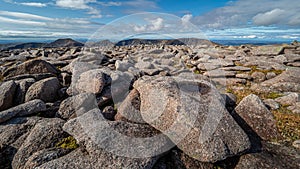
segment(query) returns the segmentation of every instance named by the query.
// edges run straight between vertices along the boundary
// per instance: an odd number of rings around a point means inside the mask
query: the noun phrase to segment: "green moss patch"
[[[55,147],[58,147],[66,149],[74,149],[78,148],[79,145],[77,144],[75,139],[71,136],[68,137],[63,139],[55,145],[57,146]]]

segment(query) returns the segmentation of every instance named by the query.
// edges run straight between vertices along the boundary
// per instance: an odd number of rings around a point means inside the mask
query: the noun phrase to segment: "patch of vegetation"
[[[283,71],[284,70],[276,70],[272,69],[270,70],[260,69],[256,66],[245,66],[251,68],[250,74],[254,73],[255,72],[261,72],[265,74],[266,75],[268,73],[275,73],[277,75],[281,74]]]
[[[4,77],[1,73],[0,75],[0,82],[3,82],[4,78]]]
[[[77,144],[75,139],[71,136],[68,137],[63,139],[55,145],[57,146],[55,147],[58,147],[66,149],[74,149],[78,148],[79,145]]]
[[[294,114],[285,107],[283,106],[281,106],[278,110],[274,110],[273,113],[275,118],[277,122],[277,127],[280,133],[284,140],[289,141],[294,141],[300,139],[300,114]]]
[[[202,73],[198,70],[194,70],[194,73],[196,74],[200,74]]]
[[[275,92],[270,92],[272,93],[269,93],[265,95],[265,99],[275,99],[279,97],[282,97],[283,95],[283,94]]]

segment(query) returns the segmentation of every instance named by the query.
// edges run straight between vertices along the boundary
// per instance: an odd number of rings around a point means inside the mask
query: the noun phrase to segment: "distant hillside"
[[[37,43],[33,42],[27,43],[5,44],[0,45],[0,49],[2,50],[9,49],[7,50],[14,49],[19,49],[36,48],[48,48],[65,47],[74,47],[83,46],[85,45],[81,43],[69,38],[65,39],[59,39],[53,42],[49,43]]]
[[[214,43],[208,40],[192,38],[184,38],[180,39],[142,39],[133,39],[123,40],[116,43],[116,46],[120,46],[135,45],[142,45],[140,44],[147,45],[216,45],[216,43]]]
[[[46,47],[74,47],[83,46],[85,45],[81,43],[69,38],[65,39],[59,39],[46,45]]]

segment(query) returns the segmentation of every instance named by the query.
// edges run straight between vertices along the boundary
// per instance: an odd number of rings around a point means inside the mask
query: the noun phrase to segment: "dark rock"
[[[48,149],[44,149],[36,152],[29,157],[23,168],[26,169],[30,169],[35,168],[39,166],[52,160],[56,159],[65,155],[71,151],[70,149],[56,148],[50,148]]]
[[[49,63],[45,61],[41,60],[29,60],[31,61],[27,61],[19,65],[17,65],[7,69],[3,74],[4,77],[7,78],[19,75],[26,74],[36,74],[45,73],[58,74],[59,70],[58,70],[53,66]]]
[[[64,123],[64,121],[60,119],[42,119],[33,128],[23,144],[22,145],[18,150],[14,157],[13,161],[12,162],[12,168],[23,168],[29,157],[34,153],[41,150],[48,148],[55,147],[56,143],[63,138],[64,138],[65,134],[62,129],[62,127]]]
[[[250,148],[250,143],[247,136],[230,115],[225,108],[223,99],[214,87],[208,82],[195,79],[191,79],[186,75],[183,77],[148,77],[144,76],[135,82],[134,86],[140,94],[141,102],[141,113],[144,120],[145,121],[168,136],[178,147],[191,157],[203,162],[213,162],[225,159],[225,158],[236,155]]]
[[[284,169],[286,168],[295,169],[300,167],[300,161],[299,154],[300,152],[284,146],[271,144],[269,143],[265,143],[263,147],[263,148],[262,152],[258,153],[243,155],[236,166],[235,169],[240,169],[251,168],[255,169],[266,168],[277,168]]]
[[[266,107],[257,95],[251,94],[243,99],[235,109],[236,113],[257,133],[262,139],[267,140],[275,139],[279,137],[279,134],[276,126],[276,122],[273,115]]]
[[[46,108],[46,106],[44,102],[40,100],[36,99],[23,104],[17,106],[6,110],[1,112],[0,113],[0,123],[4,122],[14,117],[25,116],[34,114],[45,110]]]
[[[116,113],[117,113],[115,109],[113,108],[115,107],[109,106],[108,106],[104,108],[102,112],[103,115],[105,119],[113,121],[115,118]]]
[[[16,81],[16,83],[18,86],[16,91],[16,95],[15,104],[18,105],[24,103],[25,99],[25,96],[28,89],[32,84],[36,82],[35,79],[31,78],[27,78],[29,79],[25,79]]]
[[[13,106],[13,100],[15,97],[15,93],[17,86],[15,82],[13,81],[7,81],[9,82],[4,82],[0,84],[1,91],[0,92],[0,111],[7,109]]]
[[[61,87],[60,83],[56,77],[51,77],[53,78],[49,78],[42,80],[38,81],[31,85],[26,93],[25,100],[25,102],[27,102],[34,99],[40,99],[46,102],[53,102],[57,100],[58,98],[58,91]]]

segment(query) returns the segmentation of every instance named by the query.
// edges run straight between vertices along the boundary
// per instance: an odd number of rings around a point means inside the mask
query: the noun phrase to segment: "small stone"
[[[292,143],[292,144],[295,148],[300,149],[300,140],[297,140]]]
[[[276,77],[276,73],[272,72],[268,72],[266,75],[266,79],[268,80],[273,78]]]
[[[266,99],[262,101],[264,102],[264,103],[269,109],[273,110],[276,110],[280,108],[280,105],[273,99]]]
[[[266,80],[266,77],[264,73],[260,72],[255,72],[251,74],[251,78],[252,77],[254,82],[262,82]]]

